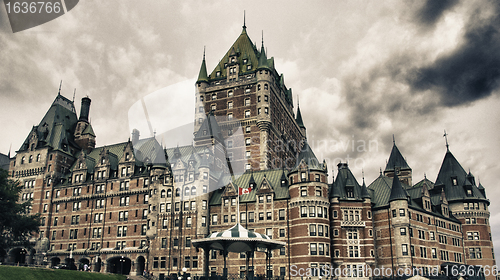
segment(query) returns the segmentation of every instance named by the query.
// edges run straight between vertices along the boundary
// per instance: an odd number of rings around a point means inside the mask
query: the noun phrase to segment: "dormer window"
[[[247,59],[243,59],[243,64],[246,64],[248,60]]]
[[[236,61],[235,57],[232,57],[231,60],[232,63]]]
[[[101,158],[101,164],[105,164],[105,158]]]
[[[305,172],[301,172],[301,181],[304,182],[306,181],[306,173]]]
[[[248,65],[247,66],[247,70],[251,70],[252,66],[250,64]]]
[[[454,177],[450,180],[452,180],[452,184],[453,186],[457,186],[458,184],[457,179],[458,178]]]
[[[349,198],[353,198],[354,196],[354,188],[351,186],[347,187],[346,188],[346,196]]]
[[[126,153],[125,158],[126,161],[130,160],[130,154],[128,153]]]
[[[220,77],[221,76],[221,72],[219,71],[216,72],[216,77]]]
[[[472,191],[469,187],[469,189],[467,189],[467,196],[472,196]]]

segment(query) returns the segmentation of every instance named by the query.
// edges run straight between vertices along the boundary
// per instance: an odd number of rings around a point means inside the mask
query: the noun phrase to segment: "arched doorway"
[[[9,257],[10,259],[13,263],[21,265],[26,263],[26,259],[28,252],[25,248],[13,248],[10,252]]]
[[[51,267],[55,267],[59,265],[60,263],[60,258],[56,257],[54,257],[50,259]]]
[[[85,258],[81,258],[79,261],[78,268],[78,270],[87,271],[89,270],[89,266],[90,262],[89,259]]]
[[[131,265],[131,261],[129,258],[122,256],[118,257],[114,257],[108,260],[108,272],[113,273],[127,275],[130,273]]]
[[[136,264],[137,270],[136,269],[137,275],[142,275],[145,269],[145,258],[143,256],[139,256],[136,260]]]

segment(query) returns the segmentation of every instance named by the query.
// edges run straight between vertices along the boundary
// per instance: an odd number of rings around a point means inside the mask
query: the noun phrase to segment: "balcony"
[[[341,221],[341,227],[365,227],[365,221]]]

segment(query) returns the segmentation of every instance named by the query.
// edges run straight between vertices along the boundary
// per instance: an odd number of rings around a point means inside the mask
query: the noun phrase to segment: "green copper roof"
[[[389,159],[386,166],[385,171],[395,170],[393,169],[398,167],[401,169],[411,169],[394,142],[393,146]]]
[[[262,41],[262,45],[260,55],[258,62],[258,66],[257,69],[270,69],[270,68],[267,57],[265,51],[264,45]]]
[[[233,184],[237,189],[238,185],[241,188],[249,188],[252,178],[255,182],[255,186],[250,193],[240,195],[240,203],[255,202],[257,198],[257,194],[263,182],[265,177],[269,183],[270,187],[274,192],[274,200],[285,199],[289,198],[288,185],[285,181],[284,185],[281,184],[283,174],[284,172],[286,177],[289,173],[285,170],[279,169],[272,169],[274,170],[255,171],[251,172],[251,171],[246,172],[240,176],[232,177]],[[210,205],[220,205],[222,201],[222,196],[224,192],[224,187],[213,192],[210,202]],[[228,181],[225,185],[226,185],[230,182]]]
[[[197,82],[208,82],[208,77],[207,72],[205,59],[205,55],[204,55],[198,77]]]
[[[221,61],[211,73],[208,79],[215,79],[220,78],[227,77],[227,71],[225,66],[224,68],[224,63],[229,63],[229,58],[232,51],[237,55],[237,59],[236,63],[239,64],[239,68],[241,73],[250,72],[255,71],[257,68],[260,54],[255,47],[248,35],[244,27],[240,35],[230,48],[228,50],[224,56]],[[217,77],[217,72],[221,72],[219,77]],[[248,65],[250,65],[250,69],[248,69]],[[246,58],[246,64],[244,61]]]
[[[32,133],[36,134],[38,141],[35,147],[42,147],[47,146],[64,152],[69,153],[68,144],[75,148],[79,147],[74,143],[72,131],[76,125],[77,119],[76,112],[72,101],[59,94],[58,94],[47,112],[40,122],[38,126],[34,126],[32,130],[18,151],[23,151],[28,149],[30,137]]]

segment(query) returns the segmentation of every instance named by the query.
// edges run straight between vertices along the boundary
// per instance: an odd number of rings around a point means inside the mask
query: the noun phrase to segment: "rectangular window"
[[[402,244],[402,254],[403,256],[407,256],[408,254],[408,245],[406,244]]]
[[[311,243],[310,246],[310,255],[317,255],[317,244],[315,243]]]

